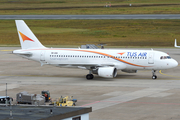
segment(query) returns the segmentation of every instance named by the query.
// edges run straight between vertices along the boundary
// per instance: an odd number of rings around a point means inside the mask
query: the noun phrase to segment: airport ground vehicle
[[[48,90],[46,91],[42,90],[44,91],[41,91],[41,95],[45,97],[45,102],[50,102],[51,100],[50,96],[50,92]]]
[[[0,104],[6,104],[6,96],[0,96]],[[13,101],[13,98],[8,96],[7,97],[7,104],[10,104],[11,101]]]
[[[77,99],[72,99],[72,97],[67,97],[69,96],[63,97],[61,95],[61,99],[60,97],[56,102],[52,102],[52,104],[56,104],[58,106],[76,106],[76,104],[75,104],[77,101]]]
[[[16,100],[18,104],[25,104],[40,105],[44,105],[45,103],[45,97],[41,95],[37,94],[28,94],[28,92],[24,91],[23,92],[19,92],[21,93],[16,94]]]

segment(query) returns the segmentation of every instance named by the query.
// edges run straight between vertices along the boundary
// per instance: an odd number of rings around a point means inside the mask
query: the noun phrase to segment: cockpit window
[[[160,59],[171,59],[171,57],[169,56],[161,56]]]

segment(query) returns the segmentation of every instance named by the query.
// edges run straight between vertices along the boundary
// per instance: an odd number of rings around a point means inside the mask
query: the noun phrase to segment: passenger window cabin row
[[[93,56],[79,55],[50,55],[50,57],[56,58],[54,57],[63,58],[73,58],[71,57],[80,58],[115,58],[128,59],[147,59],[147,57],[134,57],[120,56]]]

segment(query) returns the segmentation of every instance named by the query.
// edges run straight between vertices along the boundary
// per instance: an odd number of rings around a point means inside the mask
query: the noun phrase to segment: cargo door
[[[149,53],[148,64],[154,64],[154,53],[152,52]]]

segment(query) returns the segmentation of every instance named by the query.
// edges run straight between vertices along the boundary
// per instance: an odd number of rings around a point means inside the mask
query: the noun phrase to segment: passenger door
[[[148,60],[148,64],[154,64],[154,54],[155,53],[151,52],[149,54]]]

